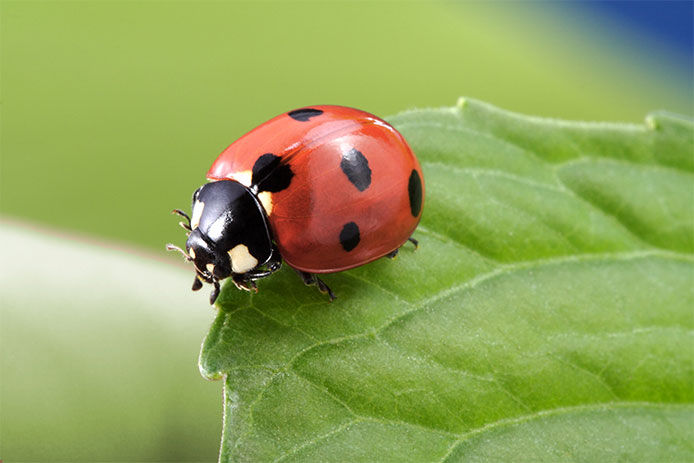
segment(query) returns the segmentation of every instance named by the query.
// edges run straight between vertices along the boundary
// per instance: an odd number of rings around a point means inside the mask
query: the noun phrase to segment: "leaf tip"
[[[468,101],[466,97],[460,96],[462,97],[459,97],[456,103],[456,108],[460,109],[461,110],[466,106]]]
[[[691,117],[677,114],[661,110],[652,112],[645,117],[645,126],[650,130],[662,130],[666,131],[671,129],[678,130],[682,130],[690,132],[694,129],[694,119]]]
[[[204,363],[202,357],[198,363],[198,368],[201,376],[205,379],[209,381],[213,381],[221,379],[224,377],[224,374],[216,368],[209,368],[209,366]]]

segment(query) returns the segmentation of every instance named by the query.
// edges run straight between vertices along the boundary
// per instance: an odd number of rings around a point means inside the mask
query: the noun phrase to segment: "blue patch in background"
[[[615,20],[639,30],[642,34],[650,36],[679,54],[681,59],[691,67],[694,63],[694,1],[689,0],[677,1],[625,1],[596,0],[588,2],[583,2],[583,6],[610,17]]]

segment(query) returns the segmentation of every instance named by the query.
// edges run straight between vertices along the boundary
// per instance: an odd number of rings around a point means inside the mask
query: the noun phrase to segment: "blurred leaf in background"
[[[117,240],[162,254],[163,242],[184,240],[169,211],[174,207],[185,208],[215,156],[238,136],[279,112],[308,104],[328,103],[354,106],[384,116],[409,108],[445,106],[463,93],[521,112],[573,119],[640,121],[649,110],[664,109],[692,115],[692,54],[661,33],[684,27],[684,41],[691,48],[691,2],[621,2],[622,10],[608,12],[601,4],[530,2],[271,2],[32,2],[4,0],[0,5],[1,115],[0,213],[5,217]],[[147,256],[122,264],[102,245],[85,247],[5,222],[5,244],[14,249],[3,260],[0,338],[2,345],[2,428],[0,458],[20,460],[214,460],[219,432],[219,385],[199,381],[190,357],[212,316],[203,298],[189,295],[189,269],[179,270],[177,257],[169,256],[170,275]],[[661,24],[655,32],[625,13],[655,6],[646,19]],[[151,290],[164,299],[152,300]]]
[[[2,343],[2,412],[0,416],[0,456],[6,461],[214,461],[221,431],[220,413],[221,397],[219,385],[201,380],[195,364],[202,334],[210,322],[211,314],[202,301],[189,291],[190,274],[182,271],[179,261],[168,263],[153,259],[151,255],[101,243],[86,243],[31,228],[3,223],[0,239],[7,244],[0,269],[2,288],[0,339]]]

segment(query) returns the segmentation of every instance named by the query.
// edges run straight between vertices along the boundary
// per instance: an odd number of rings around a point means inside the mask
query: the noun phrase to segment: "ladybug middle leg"
[[[308,286],[315,285],[321,293],[328,295],[330,302],[335,301],[336,297],[330,288],[319,278],[313,274],[295,269],[295,270],[299,275],[304,283],[304,284]]]

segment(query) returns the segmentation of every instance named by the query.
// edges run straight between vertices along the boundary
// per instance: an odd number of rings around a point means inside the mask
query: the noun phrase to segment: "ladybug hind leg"
[[[335,301],[336,297],[330,288],[319,278],[316,275],[298,270],[295,269],[298,274],[301,278],[305,285],[309,286],[313,285],[317,287],[320,292],[328,295],[330,302]]]
[[[397,248],[384,256],[387,257],[391,259],[393,259],[397,256],[400,249],[401,248]],[[417,251],[419,242],[415,239],[411,237],[409,237],[407,241],[411,242],[414,246],[414,249]]]

